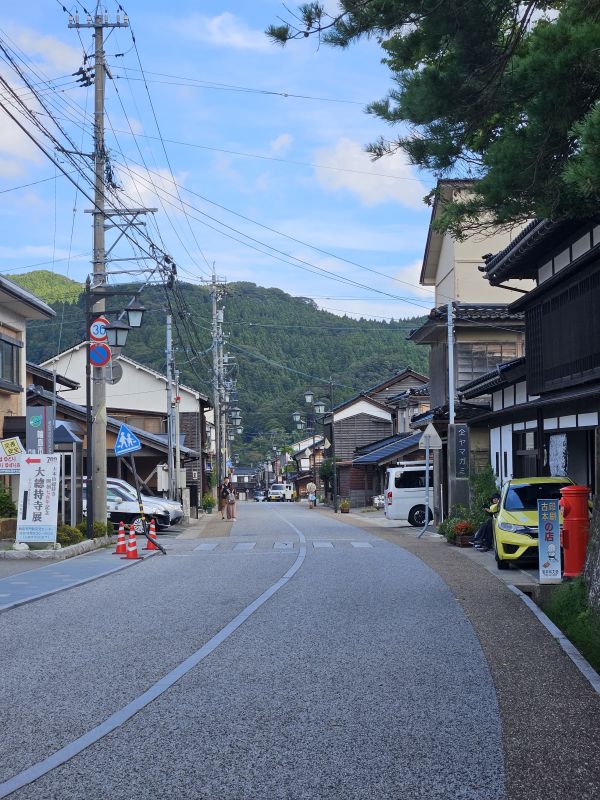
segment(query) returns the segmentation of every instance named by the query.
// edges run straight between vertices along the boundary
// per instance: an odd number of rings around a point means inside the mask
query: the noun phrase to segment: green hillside
[[[10,279],[42,300],[50,304],[61,301],[75,302],[84,288],[84,285],[59,274],[44,270],[38,270],[26,274],[10,276]]]
[[[327,380],[331,376],[336,384],[335,399],[337,403],[375,384],[408,365],[426,374],[428,350],[405,340],[409,330],[419,325],[422,317],[388,323],[342,317],[318,309],[312,300],[290,296],[279,289],[259,287],[251,283],[228,284],[224,328],[228,342],[226,349],[235,357],[239,407],[243,410],[244,442],[236,442],[235,449],[240,451],[245,459],[257,459],[274,437],[278,444],[295,434],[291,414],[295,409],[303,410],[303,391],[310,386],[318,397],[326,394],[327,388],[315,378]],[[211,301],[207,288],[189,284],[180,284],[180,292],[185,298],[191,315],[188,319],[174,318],[174,342],[176,346],[176,359],[182,382],[211,396],[212,357],[209,350],[211,343]],[[76,303],[52,302],[58,317],[50,322],[32,322],[28,330],[28,358],[40,362],[84,338],[83,301],[81,296]],[[151,286],[143,290],[142,301],[148,310],[142,328],[130,334],[125,352],[128,356],[162,372],[165,368],[165,297],[163,287]],[[199,342],[191,349],[186,327],[191,325],[198,331]]]

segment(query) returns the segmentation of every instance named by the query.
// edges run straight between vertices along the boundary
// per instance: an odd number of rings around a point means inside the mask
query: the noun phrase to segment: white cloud
[[[282,133],[270,142],[270,152],[274,155],[282,155],[287,153],[290,149],[294,138],[289,133]]]
[[[365,205],[372,206],[389,202],[395,202],[406,207],[425,210],[423,199],[427,191],[425,185],[414,176],[411,166],[401,152],[385,157],[374,164],[369,156],[358,142],[342,137],[337,142],[333,148],[323,148],[316,151],[315,162],[347,172],[315,167],[316,176],[323,189],[337,191],[346,190],[357,196]],[[382,173],[393,177],[382,177]]]
[[[225,12],[215,17],[209,17],[198,14],[193,14],[177,23],[177,29],[186,36],[195,40],[209,43],[221,47],[227,47],[240,50],[251,50],[268,52],[274,49],[267,39],[263,31],[252,29],[237,17],[229,12]]]
[[[73,73],[81,64],[82,57],[81,50],[64,43],[52,36],[42,35],[38,32],[30,29],[11,26],[8,30],[13,41],[51,78],[58,77],[56,73]]]
[[[433,307],[434,301],[434,294],[431,290],[431,287],[424,287],[420,286],[419,281],[422,265],[422,259],[418,259],[409,264],[398,269],[394,274],[396,288],[400,289],[402,285],[407,286],[407,289],[412,292],[420,298],[422,297],[430,300]],[[402,281],[402,283],[397,282]]]
[[[43,159],[42,154],[25,133],[18,128],[15,122],[2,112],[0,112],[0,177],[14,178],[24,174],[27,164],[40,164]]]

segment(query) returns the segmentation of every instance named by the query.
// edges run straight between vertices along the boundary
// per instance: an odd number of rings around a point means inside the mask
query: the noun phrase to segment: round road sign
[[[100,316],[91,323],[89,331],[90,339],[95,342],[105,342],[107,338],[106,327],[109,323],[109,320],[103,316]]]
[[[111,350],[107,344],[99,343],[90,345],[90,362],[93,367],[103,367],[111,360]]]

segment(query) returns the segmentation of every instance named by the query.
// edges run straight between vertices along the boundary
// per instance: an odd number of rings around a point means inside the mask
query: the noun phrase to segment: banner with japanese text
[[[17,520],[16,541],[21,542],[55,542],[57,532],[58,500],[60,477],[60,455],[38,454],[30,454],[22,457]]]
[[[540,584],[555,583],[561,583],[561,561],[560,538],[559,499],[538,500],[538,542],[539,564],[539,578]]]

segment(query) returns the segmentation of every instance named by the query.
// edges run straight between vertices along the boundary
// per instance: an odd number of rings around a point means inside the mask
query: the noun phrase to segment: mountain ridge
[[[423,317],[386,322],[367,319],[358,320],[319,309],[311,298],[291,296],[277,288],[265,288],[249,282],[228,283],[224,306],[224,331],[238,385],[238,405],[242,411],[244,434],[234,445],[247,460],[257,460],[273,442],[280,444],[296,435],[291,416],[295,410],[305,411],[303,392],[309,387],[320,397],[328,394],[327,381],[333,379],[336,405],[407,367],[424,374],[428,371],[428,349],[406,340],[409,330],[420,325]],[[211,297],[207,287],[184,283],[178,283],[179,298],[184,298],[188,311],[181,315],[173,302],[173,335],[176,362],[181,381],[212,398]],[[28,324],[28,359],[39,363],[83,340],[85,334],[83,293],[72,302],[68,300],[55,300],[49,303],[57,312],[57,317],[47,322],[34,321]],[[140,296],[147,310],[142,328],[131,331],[123,354],[161,372],[165,372],[165,327],[167,300],[163,286],[146,286]],[[108,302],[108,312],[115,312],[127,304],[127,298]],[[77,286],[64,284],[62,288],[76,294]],[[44,288],[44,277],[39,277],[32,284]],[[12,278],[22,286],[19,275]],[[191,325],[196,333],[190,337]]]

